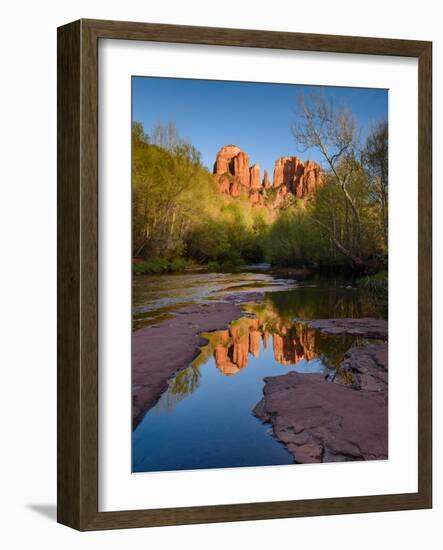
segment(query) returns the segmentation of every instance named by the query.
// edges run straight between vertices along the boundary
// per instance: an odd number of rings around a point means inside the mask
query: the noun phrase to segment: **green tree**
[[[133,224],[133,256],[152,257],[172,257],[183,253],[186,233],[194,221],[202,213],[202,208],[198,201],[199,196],[208,201],[215,191],[213,178],[201,165],[199,156],[192,145],[183,140],[179,140],[170,151],[152,144],[139,123],[135,123],[133,127],[132,196]]]
[[[375,202],[379,204],[380,210],[380,217],[383,233],[384,243],[387,250],[388,243],[388,124],[385,119],[374,126],[367,139],[363,152],[362,158],[368,173],[374,197]]]

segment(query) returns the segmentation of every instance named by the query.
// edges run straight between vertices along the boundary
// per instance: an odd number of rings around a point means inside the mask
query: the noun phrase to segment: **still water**
[[[246,305],[244,317],[233,322],[228,329],[204,334],[208,341],[192,364],[175,376],[155,407],[148,412],[133,433],[133,471],[138,472],[285,464],[293,463],[293,459],[285,447],[273,437],[269,428],[252,415],[252,410],[263,395],[264,377],[284,374],[290,371],[305,373],[322,373],[331,377],[342,374],[337,369],[346,351],[353,345],[364,343],[350,336],[327,336],[307,326],[300,320],[339,317],[366,317],[387,318],[386,304],[378,302],[366,293],[340,281],[319,281],[302,285],[265,274],[245,273],[230,275],[201,274],[136,278],[134,285],[134,328],[162,319],[172,309],[194,302],[222,298],[226,294],[242,291],[259,290],[266,292],[264,302]]]

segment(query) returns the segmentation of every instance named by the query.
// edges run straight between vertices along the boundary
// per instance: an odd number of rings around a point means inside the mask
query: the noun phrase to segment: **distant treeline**
[[[219,192],[213,176],[202,164],[199,152],[187,141],[182,139],[173,124],[157,124],[149,136],[139,122],[133,122],[132,137],[133,160],[132,165],[133,254],[137,271],[172,271],[188,266],[190,262],[208,265],[213,269],[229,269],[247,263],[266,261],[282,266],[309,266],[332,269],[350,269],[358,271],[376,271],[387,266],[388,196],[387,173],[387,123],[383,121],[374,126],[363,144],[357,143],[357,130],[355,122],[349,112],[343,109],[337,111],[322,98],[313,98],[300,106],[306,118],[293,131],[296,142],[308,148],[316,147],[324,158],[326,184],[307,200],[298,200],[287,209],[275,209],[270,205],[253,207],[246,197],[232,198]]]

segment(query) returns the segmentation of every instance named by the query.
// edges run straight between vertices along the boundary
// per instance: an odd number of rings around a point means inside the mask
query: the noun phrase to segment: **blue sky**
[[[274,161],[284,155],[296,155],[304,159],[322,160],[314,149],[301,154],[290,131],[290,125],[296,118],[296,94],[319,90],[338,104],[345,102],[355,116],[364,135],[372,124],[388,116],[388,91],[377,89],[311,86],[287,84],[275,84],[141,77],[132,77],[132,101],[133,119],[141,122],[148,134],[158,120],[165,124],[170,120],[174,122],[182,137],[188,138],[201,153],[203,162],[211,171],[218,150],[223,146],[232,142],[250,155],[250,164],[259,163],[262,175],[266,167],[272,180]]]

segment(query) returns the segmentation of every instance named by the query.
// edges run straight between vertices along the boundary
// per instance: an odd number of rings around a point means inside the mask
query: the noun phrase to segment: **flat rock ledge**
[[[370,345],[362,347],[352,347],[345,355],[341,367],[344,371],[350,375],[351,380],[349,387],[356,390],[362,390],[370,392],[378,392],[387,399],[388,389],[388,346],[385,342],[384,344]]]
[[[359,336],[370,339],[388,340],[388,320],[369,318],[338,318],[336,319],[325,319],[306,321],[309,326],[331,335],[339,335],[346,334],[354,336]]]
[[[241,307],[241,303],[250,301],[251,297],[246,293],[242,296],[234,295],[224,302],[211,302],[206,304],[189,306],[173,312],[174,318],[156,324],[139,329],[132,334],[132,405],[133,429],[137,426],[148,410],[154,406],[162,394],[168,387],[168,381],[178,372],[188,367],[198,355],[201,347],[208,342],[198,334],[223,329],[232,321],[245,315]]]
[[[274,436],[286,445],[297,463],[336,462],[359,460],[383,460],[388,458],[388,362],[387,343],[382,344],[351,348],[346,354],[341,366],[350,375],[352,382],[348,385],[330,382],[322,374],[303,374],[292,372],[285,375],[265,378],[264,397],[252,411],[261,421],[272,425]]]

